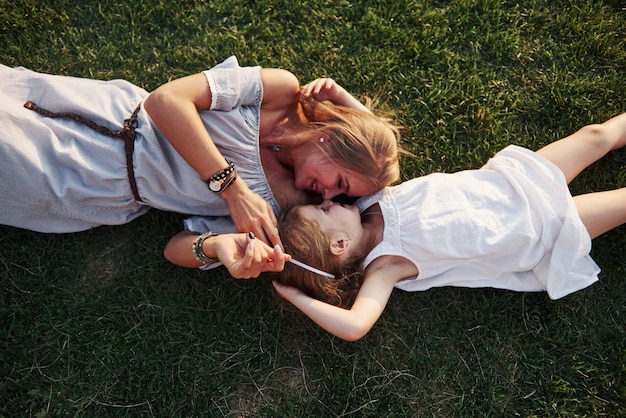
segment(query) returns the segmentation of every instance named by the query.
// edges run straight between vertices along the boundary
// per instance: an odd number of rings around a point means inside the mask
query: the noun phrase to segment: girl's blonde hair
[[[335,279],[331,279],[309,271],[291,263],[286,263],[283,271],[271,274],[273,280],[286,285],[297,287],[313,298],[336,306],[349,307],[354,300],[362,282],[362,258],[354,258],[342,259],[330,253],[330,238],[322,232],[317,222],[303,215],[302,206],[295,206],[285,211],[281,216],[279,224],[279,233],[286,252],[296,259],[311,266],[335,275]]]
[[[356,173],[369,182],[378,190],[383,188],[397,181],[400,176],[398,155],[404,152],[401,148],[399,142],[399,126],[393,123],[389,117],[347,107],[336,105],[329,101],[320,102],[312,98],[300,99],[303,112],[308,122],[307,130],[315,132],[326,139],[324,146],[318,143],[319,150],[331,161],[346,169]],[[366,108],[373,108],[373,100],[367,99]]]

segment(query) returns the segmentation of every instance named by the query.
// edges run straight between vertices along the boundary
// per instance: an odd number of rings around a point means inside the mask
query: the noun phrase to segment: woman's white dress
[[[553,300],[588,286],[598,280],[599,268],[590,256],[591,239],[580,219],[562,172],[553,164],[532,151],[516,146],[509,146],[492,158],[479,170],[469,170],[451,174],[437,173],[414,179],[359,200],[358,205],[362,210],[378,202],[384,217],[384,240],[366,257],[365,266],[381,255],[397,255],[407,258],[415,264],[419,272],[417,277],[398,282],[396,287],[408,291],[418,291],[445,286],[502,288],[517,291],[546,291]]]
[[[23,68],[0,66],[0,224],[44,232],[73,232],[107,224],[123,224],[146,212],[150,207],[187,214],[215,217],[229,216],[228,206],[219,196],[209,190],[197,173],[186,163],[154,125],[143,108],[139,111],[133,163],[141,203],[135,201],[127,176],[124,141],[100,134],[74,121],[46,118],[22,106],[28,100],[52,112],[75,112],[112,129],[121,129],[124,120],[129,118],[136,106],[148,96],[148,92],[124,80],[101,81],[37,73]],[[219,65],[204,72],[213,94],[212,110],[200,112],[207,130],[224,156],[235,163],[240,175],[252,190],[261,195],[279,213],[279,207],[270,189],[261,165],[258,140],[261,102],[263,94],[259,67],[240,67],[235,57],[231,57]]]

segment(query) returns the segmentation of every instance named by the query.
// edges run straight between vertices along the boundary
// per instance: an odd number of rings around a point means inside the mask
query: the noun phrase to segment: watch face
[[[211,191],[218,192],[221,190],[221,186],[223,182],[224,181],[219,181],[211,180],[209,183],[209,187]]]

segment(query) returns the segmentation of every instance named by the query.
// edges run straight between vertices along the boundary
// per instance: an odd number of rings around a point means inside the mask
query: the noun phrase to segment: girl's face
[[[377,191],[374,185],[354,172],[345,169],[333,163],[325,156],[320,152],[314,152],[307,157],[298,160],[295,164],[294,171],[295,183],[296,189],[305,190],[321,195],[326,200],[331,199],[341,194],[357,197],[369,195]]]
[[[330,234],[338,231],[346,234],[346,238],[354,238],[360,236],[359,232],[362,228],[360,212],[356,206],[352,205],[345,205],[326,200],[318,205],[307,205],[302,207],[304,216],[315,221],[320,225],[320,229],[326,234]]]

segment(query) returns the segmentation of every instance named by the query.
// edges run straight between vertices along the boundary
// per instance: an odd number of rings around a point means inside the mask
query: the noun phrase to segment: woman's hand
[[[246,233],[235,233],[212,236],[204,240],[202,246],[203,251],[206,256],[212,258],[218,258],[229,271],[234,278],[250,278],[257,277],[263,272],[284,270],[284,265],[291,257],[283,252],[280,246],[271,247],[260,240],[254,238],[254,234]],[[164,251],[165,257],[174,264],[185,267],[194,268],[200,267],[201,263],[195,259],[192,249],[199,234],[188,231],[182,231],[170,239]]]
[[[339,104],[335,101],[344,93],[348,94],[344,89],[331,78],[319,78],[302,87],[300,93],[303,98],[307,98],[311,97],[319,101],[329,100],[334,103]]]
[[[251,191],[245,183],[240,178],[233,183],[220,195],[228,203],[231,216],[238,231],[243,232],[251,232],[258,238],[264,242],[271,245],[282,245],[277,230],[277,220],[272,208],[260,195]]]
[[[283,253],[279,245],[271,247],[259,240],[255,239],[253,234],[247,233],[241,234],[227,234],[221,235],[211,238],[212,242],[208,243],[217,256],[233,277],[238,278],[254,278],[259,276],[262,272],[275,271],[283,271],[285,262],[290,259],[289,255]]]
[[[301,97],[305,99],[312,98],[318,101],[323,101],[328,100],[335,104],[371,113],[371,111],[331,78],[319,78],[307,84],[301,88],[300,93]]]

